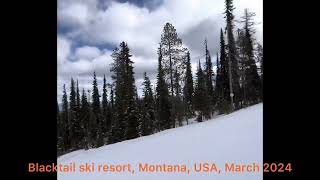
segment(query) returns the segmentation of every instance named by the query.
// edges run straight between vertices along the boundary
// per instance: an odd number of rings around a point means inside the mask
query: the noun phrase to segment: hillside
[[[259,104],[235,112],[227,115],[223,115],[213,119],[200,123],[196,123],[182,127],[168,130],[152,135],[118,143],[101,147],[96,149],[91,149],[86,151],[82,150],[76,151],[62,156],[58,158],[58,163],[66,164],[75,162],[77,165],[86,163],[105,164],[126,164],[131,163],[134,174],[128,172],[118,173],[106,172],[84,173],[66,173],[58,172],[58,180],[105,180],[109,179],[114,180],[168,180],[221,179],[240,179],[251,180],[262,179],[262,171],[254,173],[227,173],[224,171],[225,163],[231,163],[252,164],[250,163],[262,164],[263,154],[262,128],[263,122],[262,116],[263,110],[263,104]],[[185,164],[188,168],[190,173],[176,172],[159,172],[155,173],[139,172],[138,163],[158,164],[159,166],[163,164],[169,164],[173,165],[178,164]],[[193,172],[194,163],[215,163],[221,170],[220,174],[213,172]]]

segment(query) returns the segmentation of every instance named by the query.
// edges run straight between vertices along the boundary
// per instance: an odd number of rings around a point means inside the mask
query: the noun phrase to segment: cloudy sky
[[[223,13],[224,9],[224,0],[58,0],[58,25],[57,44],[58,52],[57,56],[58,72],[58,99],[61,99],[63,83],[69,90],[70,80],[71,77],[79,80],[80,89],[91,90],[93,72],[96,71],[101,90],[101,84],[104,73],[110,83],[111,80],[110,75],[111,54],[114,47],[118,46],[121,41],[126,41],[131,51],[135,74],[137,88],[142,89],[141,85],[143,76],[143,72],[147,72],[154,84],[155,82],[157,63],[157,49],[161,34],[165,23],[169,22],[173,24],[183,42],[184,46],[188,48],[191,54],[193,73],[196,69],[196,63],[199,59],[203,62],[204,47],[203,42],[206,37],[213,60],[219,50],[219,36],[220,28],[225,27],[225,21]],[[258,42],[262,43],[262,0],[234,0],[234,5],[236,8],[234,11],[235,19],[240,19],[245,7],[256,14],[255,21],[261,23],[256,26],[257,31],[255,35]]]

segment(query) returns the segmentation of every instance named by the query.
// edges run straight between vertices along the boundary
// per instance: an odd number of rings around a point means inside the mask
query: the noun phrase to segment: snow
[[[84,150],[79,150],[62,156],[58,158],[58,164],[67,164],[75,162],[77,165],[86,163],[105,164],[131,164],[135,172],[134,174],[127,172],[102,172],[86,173],[77,171],[73,173],[67,172],[58,172],[58,180],[104,180],[108,179],[115,180],[190,180],[199,179],[204,180],[221,179],[225,180],[232,179],[238,179],[253,180],[262,179],[262,169],[258,172],[229,173],[224,171],[225,163],[230,163],[249,164],[254,163],[262,165],[263,161],[263,153],[262,128],[263,120],[262,116],[263,112],[263,103],[252,106],[227,115],[222,115],[213,119],[200,123],[193,123],[189,125],[173,129],[166,130],[156,134],[101,147],[96,149]],[[191,174],[179,172],[174,173],[170,172],[155,172],[151,173],[143,172],[139,172],[138,163],[159,164],[186,164]],[[211,172],[193,172],[193,163],[206,163],[215,163],[218,168],[221,169],[221,173]]]

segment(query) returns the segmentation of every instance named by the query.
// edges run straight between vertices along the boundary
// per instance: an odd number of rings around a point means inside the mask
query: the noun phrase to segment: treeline
[[[93,74],[92,91],[88,94],[84,89],[80,90],[78,81],[71,79],[70,92],[68,97],[65,84],[63,88],[62,107],[57,112],[57,150],[59,155],[78,149],[88,149],[148,135],[171,128],[182,126],[184,121],[188,125],[188,119],[195,117],[200,122],[211,118],[216,114],[229,113],[233,111],[262,101],[263,57],[263,50],[261,45],[255,45],[253,22],[252,18],[255,14],[246,10],[241,22],[242,28],[236,30],[238,36],[234,36],[234,20],[232,0],[226,0],[226,8],[225,13],[226,27],[220,31],[220,52],[217,52],[217,60],[212,60],[207,45],[207,39],[204,43],[204,53],[205,61],[203,65],[199,60],[195,79],[193,79],[190,52],[183,45],[173,25],[169,23],[165,23],[158,50],[158,63],[156,87],[154,91],[149,78],[144,72],[143,95],[139,98],[135,84],[133,62],[131,58],[130,50],[127,43],[123,42],[112,52],[112,83],[107,83],[104,75],[102,91],[99,91],[96,74]],[[258,61],[261,65],[259,68],[256,64]],[[212,70],[215,62],[216,70]]]

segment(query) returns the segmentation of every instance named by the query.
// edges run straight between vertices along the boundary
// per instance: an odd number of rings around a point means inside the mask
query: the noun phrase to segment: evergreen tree
[[[236,46],[236,44],[233,33],[234,25],[233,23],[234,19],[233,11],[234,9],[233,4],[233,0],[225,0],[225,4],[226,8],[224,14],[225,12],[225,15],[227,27],[226,26],[228,44],[227,47],[228,51],[228,55],[227,59],[229,67],[229,72],[228,70],[229,76],[230,96],[232,96],[231,100],[232,104],[231,106],[232,110],[234,108],[238,109],[239,108],[239,104],[241,100],[240,97],[240,86],[239,79],[238,56]]]
[[[64,151],[63,137],[64,133],[64,125],[61,117],[60,116],[60,112],[58,102],[57,103],[57,112],[56,116],[57,120],[57,156],[60,156]]]
[[[111,69],[114,89],[114,100],[114,116],[112,124],[112,142],[114,143],[119,142],[125,139],[125,131],[126,125],[124,119],[124,115],[125,107],[124,98],[125,94],[124,75],[125,69],[123,61],[120,56],[120,50],[116,47],[113,51],[112,57],[114,61]],[[112,92],[113,94],[113,89]]]
[[[169,100],[169,96],[168,87],[165,81],[164,76],[164,72],[162,68],[162,58],[161,43],[158,52],[158,69],[157,82],[156,93],[157,113],[158,129],[159,131],[167,129],[169,129],[171,125],[170,116],[171,118],[171,105]]]
[[[194,115],[193,98],[194,93],[193,80],[190,59],[190,54],[188,50],[187,54],[186,71],[185,80],[185,84],[183,90],[184,94],[184,98],[186,110],[186,118],[188,124],[188,118],[190,118]]]
[[[151,82],[145,71],[144,76],[144,83],[143,81],[144,88],[143,93],[144,91],[143,99],[143,103],[144,105],[142,106],[143,110],[142,123],[142,134],[143,136],[152,134],[153,133],[155,117],[154,104],[155,106],[153,94],[151,86]]]
[[[114,95],[113,88],[112,84],[109,85],[110,89],[110,104],[112,110],[114,107]]]
[[[204,118],[205,119],[209,119],[211,117],[209,104],[210,104],[208,97],[208,93],[206,85],[205,75],[201,67],[201,64],[199,59],[199,63],[197,73],[197,80],[195,88],[195,97],[194,95],[195,101],[195,110],[196,108],[198,115],[198,119],[197,117],[198,122],[202,122]]]
[[[98,127],[97,121],[97,117],[91,103],[89,110],[89,115],[88,113],[89,118],[88,123],[88,147],[91,148],[95,148],[99,146],[99,143],[101,143],[102,145],[101,137],[98,141],[98,134],[99,132],[97,131]],[[98,142],[99,140],[100,142]]]
[[[136,113],[138,112],[136,104],[136,91],[134,75],[133,66],[133,61],[131,61],[130,57],[132,56],[129,52],[129,48],[127,44],[123,42],[122,42],[120,46],[122,50],[123,55],[125,64],[125,76],[126,98],[126,103],[127,107],[125,116],[127,124],[126,133],[126,139],[131,139],[139,137],[139,115]]]
[[[133,68],[133,63],[130,58],[129,48],[125,42],[121,42],[120,45],[120,49],[116,48],[114,51],[112,56],[114,60],[111,71],[113,72],[113,78],[115,86],[115,118],[113,128],[113,141],[117,142],[122,140],[131,139],[135,138],[139,136],[139,118],[137,112],[135,89],[135,84]]]
[[[244,58],[243,56],[244,72],[244,84],[243,82],[245,99],[244,98],[245,103],[249,105],[257,103],[260,101],[262,94],[262,89],[260,77],[259,77],[254,55],[253,39],[252,35],[254,32],[253,27],[254,23],[252,19],[255,14],[254,13],[250,13],[246,8],[245,11],[243,19],[244,26],[243,31],[244,35],[241,37],[243,38],[241,42]]]
[[[102,124],[104,122],[102,122],[100,102],[100,97],[99,93],[97,80],[96,77],[96,73],[94,72],[93,82],[92,99],[92,106],[93,116],[91,117],[94,117],[93,121],[95,121],[96,126],[91,133],[93,137],[96,141],[94,145],[96,147],[102,146],[103,144]]]
[[[72,77],[71,79],[70,94],[69,98],[70,112],[75,110],[76,108],[76,94],[75,87],[75,83]]]
[[[75,129],[77,137],[77,147],[78,149],[83,147],[83,139],[85,135],[83,131],[82,122],[80,117],[81,113],[81,101],[80,97],[79,84],[77,79],[76,88],[76,117],[77,123],[76,121]]]
[[[183,70],[185,66],[184,60],[183,56],[184,57],[186,53],[186,49],[182,45],[182,41],[178,36],[176,30],[172,24],[168,23],[166,23],[164,27],[163,32],[161,36],[161,40],[160,44],[161,44],[163,71],[165,79],[169,80],[170,91],[172,98],[174,95],[174,76],[174,71],[177,67],[181,70]]]
[[[65,84],[64,83],[63,87],[62,108],[61,118],[62,118],[64,132],[63,136],[63,140],[64,148],[65,151],[70,149],[70,127],[69,114],[68,99]]]
[[[176,68],[179,70],[178,74],[184,74],[185,66],[185,60],[187,49],[182,46],[182,41],[178,36],[176,30],[172,24],[168,23],[166,23],[164,27],[163,32],[161,36],[161,43],[160,41],[162,54],[163,69],[164,77],[167,82],[168,82],[171,95],[170,99],[171,105],[171,123],[173,128],[175,127],[176,117],[176,112],[174,104],[175,99],[174,92],[174,72]]]
[[[106,78],[104,74],[103,82],[103,86],[102,101],[102,105],[103,113],[105,114],[107,111],[108,102],[107,97],[107,87]]]
[[[71,79],[70,93],[69,100],[69,105],[70,109],[69,113],[70,117],[70,130],[71,150],[76,149],[77,149],[77,143],[78,139],[77,132],[77,127],[78,123],[77,116],[77,109],[76,96],[75,83],[72,77]]]
[[[81,97],[81,102],[80,115],[81,129],[83,134],[82,145],[83,148],[87,149],[90,147],[90,143],[92,142],[91,136],[91,132],[95,130],[90,129],[89,123],[90,111],[90,106],[87,100],[87,98],[85,90],[83,89]]]
[[[110,123],[110,127],[108,133],[109,134],[108,137],[108,142],[109,144],[113,142],[112,135],[113,124],[114,118],[114,97],[113,84],[111,83],[112,84],[108,84],[108,85],[110,89],[110,103],[109,107],[110,111],[109,110]]]
[[[101,113],[100,108],[100,97],[99,93],[97,80],[95,71],[94,73],[93,82],[92,98],[92,105],[94,113],[98,115]]]
[[[102,128],[103,136],[106,137],[108,136],[108,133],[110,129],[111,124],[110,113],[110,107],[108,103],[107,94],[107,85],[105,75],[104,76],[103,82],[103,86],[102,103],[103,117],[104,121],[102,125]]]
[[[229,72],[229,67],[227,58],[226,53],[226,49],[225,42],[222,29],[221,28],[220,35],[220,61],[216,64],[218,64],[218,71],[216,79],[216,90],[218,98],[217,99],[217,108],[220,114],[221,113],[225,113],[229,111],[230,109],[230,92],[229,79],[229,75],[228,70]]]
[[[211,56],[207,46],[207,41],[206,39],[204,43],[205,45],[205,75],[206,85],[208,93],[208,97],[210,105],[210,111],[213,112],[214,100],[214,95],[213,80],[214,72],[213,74],[212,65]]]
[[[81,103],[79,88],[79,84],[77,79],[76,86],[76,108],[78,113],[81,106],[81,104],[80,101]]]

